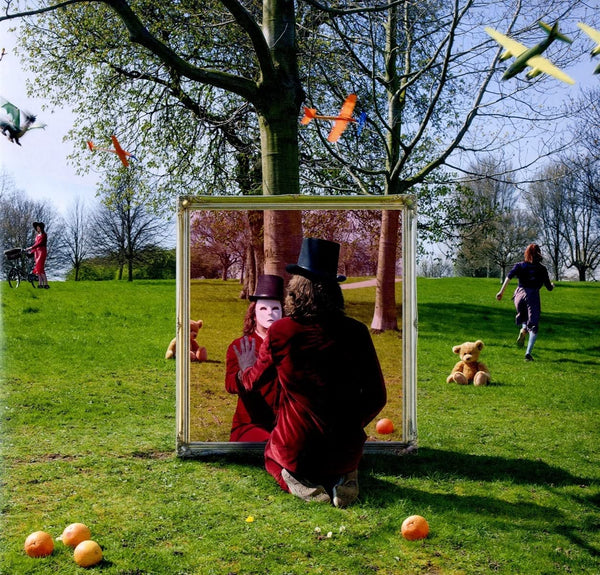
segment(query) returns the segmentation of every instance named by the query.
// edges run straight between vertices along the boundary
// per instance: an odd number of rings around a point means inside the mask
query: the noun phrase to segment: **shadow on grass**
[[[415,487],[414,483],[404,486],[376,476],[382,474],[441,481],[471,480],[482,482],[500,481],[509,484],[546,486],[552,488],[569,486],[586,487],[590,480],[575,476],[559,468],[538,461],[469,455],[447,451],[423,448],[418,454],[401,457],[390,455],[366,455],[361,464],[360,486],[361,490],[360,504],[366,508],[395,508],[404,501],[410,502],[410,507],[436,510],[438,514],[451,513],[458,522],[460,517],[483,517],[490,528],[505,531],[515,531],[514,519],[518,517],[521,523],[535,525],[535,530],[559,533],[593,556],[600,556],[600,550],[584,538],[587,531],[578,523],[574,524],[563,511],[536,502],[535,498],[511,501],[491,495],[463,494],[455,492],[450,488],[445,492],[433,492]],[[280,493],[265,470],[262,454],[231,454],[226,456],[211,456],[185,461],[192,466],[201,461],[207,464],[236,469],[240,473],[245,468],[265,471],[258,481],[267,488]],[[389,525],[380,524],[382,532],[396,531],[398,519],[394,513],[389,519]],[[585,505],[599,506],[598,496],[592,495],[588,497],[575,496]],[[589,533],[595,528],[590,526]]]
[[[546,505],[536,503],[534,499],[511,501],[492,496],[461,494],[449,491],[444,493],[425,491],[417,488],[392,485],[388,482],[371,476],[362,478],[361,485],[363,504],[369,507],[382,508],[396,505],[398,501],[409,501],[411,508],[434,509],[436,513],[441,515],[450,514],[458,524],[464,522],[482,526],[478,517],[485,518],[486,529],[511,533],[515,531],[515,518],[524,529],[533,529],[538,532],[557,533],[594,557],[600,556],[600,551],[585,535],[594,531],[583,529],[579,522],[575,523],[560,509],[550,508]],[[398,517],[391,517],[388,525],[382,525],[383,530],[397,530]],[[435,527],[431,530],[435,533]]]
[[[507,485],[516,484],[552,488],[574,486],[584,489],[590,485],[590,479],[575,476],[564,470],[540,461],[487,456],[478,456],[425,448],[416,454],[404,457],[382,456],[365,456],[362,467],[361,486],[365,504],[374,507],[396,506],[399,501],[408,500],[413,507],[431,508],[440,513],[451,512],[455,517],[486,516],[502,530],[514,531],[514,519],[530,522],[540,529],[560,534],[594,557],[600,556],[600,550],[585,538],[585,533],[595,532],[597,524],[586,529],[579,523],[573,524],[561,510],[537,503],[534,498],[524,500],[510,501],[493,496],[461,494],[449,489],[445,492],[434,492],[400,484],[393,484],[366,471],[369,467],[375,472],[433,481],[471,480],[481,482],[504,481]],[[597,495],[591,494],[587,496],[574,496],[582,505],[598,507],[600,502]]]
[[[587,478],[575,476],[565,470],[539,461],[491,456],[480,456],[426,448],[420,448],[417,454],[402,456],[374,454],[364,456],[360,467],[363,473],[365,483],[380,481],[367,471],[371,470],[377,474],[393,475],[403,477],[445,480],[465,480],[491,482],[502,481],[514,484],[531,485],[541,485],[557,487],[566,486],[588,486],[593,480]],[[222,465],[235,465],[264,468],[264,460],[262,454],[247,452],[240,452],[232,454],[212,454],[188,460],[215,463]],[[593,505],[598,502],[590,501]]]
[[[563,486],[574,485],[586,485],[590,483],[590,479],[575,476],[564,470],[541,461],[490,456],[481,456],[427,448],[419,448],[418,453],[404,457],[365,455],[363,468],[371,467],[375,472],[403,476],[448,479],[463,479],[475,481],[505,481],[518,484]]]
[[[457,326],[472,326],[476,318],[478,325],[483,326],[483,331],[489,333],[500,333],[513,330],[516,326],[514,319],[516,313],[513,307],[509,309],[461,303],[452,304],[428,303],[418,305],[419,321],[419,338],[431,331],[438,333],[456,333]],[[572,313],[556,313],[542,311],[542,318],[540,324],[540,330],[544,325],[547,332],[560,330],[564,336],[573,331],[573,337],[580,332],[582,325],[589,324],[589,316]],[[485,333],[477,335],[485,340]]]

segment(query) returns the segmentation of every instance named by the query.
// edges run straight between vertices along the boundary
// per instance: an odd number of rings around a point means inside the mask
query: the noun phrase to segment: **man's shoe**
[[[353,471],[344,475],[337,484],[333,487],[333,502],[336,507],[341,508],[347,507],[357,499],[359,493],[358,480],[358,470]]]
[[[527,333],[527,330],[524,328],[522,328],[519,333],[516,343],[518,347],[523,347]]]
[[[534,359],[531,354],[527,353],[525,356],[525,360],[531,362],[529,361],[534,361]]]
[[[315,485],[309,482],[300,480],[293,476],[290,472],[283,468],[282,473],[282,477],[288,487],[290,493],[308,502],[316,501],[317,502],[329,503],[331,499],[325,488],[321,485]]]

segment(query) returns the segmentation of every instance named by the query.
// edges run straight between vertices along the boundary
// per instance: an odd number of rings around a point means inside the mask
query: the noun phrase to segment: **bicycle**
[[[38,279],[38,276],[29,270],[28,258],[33,258],[33,255],[21,248],[12,248],[3,252],[7,260],[13,261],[12,266],[8,272],[7,278],[10,288],[18,288],[22,280],[25,280],[31,283],[32,287],[36,287],[35,285]]]

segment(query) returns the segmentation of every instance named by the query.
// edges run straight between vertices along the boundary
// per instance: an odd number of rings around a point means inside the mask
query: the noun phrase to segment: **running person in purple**
[[[550,280],[546,267],[542,265],[542,257],[539,245],[531,244],[525,249],[524,261],[517,263],[509,272],[500,290],[495,297],[500,301],[508,284],[513,277],[518,277],[518,286],[513,296],[515,307],[517,312],[516,323],[521,326],[517,340],[517,346],[523,347],[526,336],[529,335],[525,358],[528,362],[533,360],[531,353],[537,337],[541,308],[539,291],[543,285],[551,292],[555,286]]]

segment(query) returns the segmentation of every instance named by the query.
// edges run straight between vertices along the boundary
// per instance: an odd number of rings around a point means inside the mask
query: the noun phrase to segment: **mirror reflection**
[[[201,358],[191,358],[189,377],[189,433],[191,442],[263,442],[267,440],[277,415],[280,390],[275,379],[262,381],[260,389],[244,391],[238,379],[239,359],[236,354],[245,335],[258,353],[270,325],[285,314],[290,279],[297,275],[270,273],[265,261],[264,221],[267,210],[191,210],[190,215],[189,261],[190,277],[190,318],[198,327],[194,348],[206,349]],[[369,328],[375,324],[376,281],[382,214],[390,213],[380,210],[307,210],[300,213],[303,238],[320,238],[340,245],[336,275],[347,278],[339,283],[344,303],[345,315]],[[382,372],[387,392],[387,400],[382,410],[366,428],[367,441],[402,441],[402,341],[400,332],[402,312],[402,279],[401,236],[399,231],[392,239],[396,252],[393,293],[387,299],[395,308],[397,328],[370,335]],[[376,422],[384,417],[394,422],[394,432],[385,434],[377,433]],[[286,263],[300,265],[302,245],[294,248]]]

